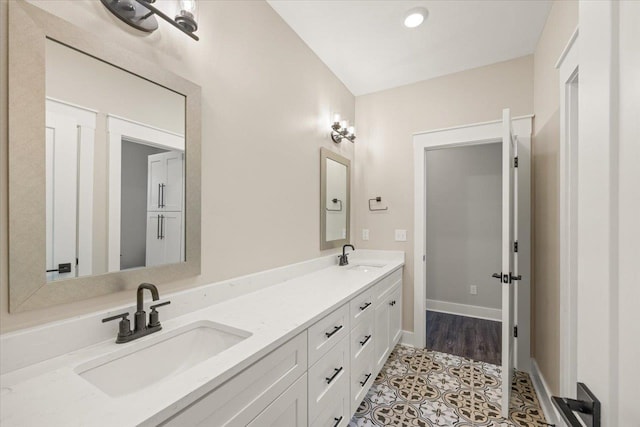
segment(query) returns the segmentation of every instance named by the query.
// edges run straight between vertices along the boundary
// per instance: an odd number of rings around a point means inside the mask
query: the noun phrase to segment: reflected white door
[[[517,280],[517,254],[514,250],[514,243],[517,239],[517,191],[517,169],[516,165],[517,151],[517,144],[512,132],[510,110],[506,108],[503,112],[502,163],[502,270],[501,274],[502,300],[502,414],[506,419],[509,415],[509,406],[514,367],[514,349],[515,345],[514,328],[515,309],[514,298],[514,280]]]
[[[78,128],[76,120],[68,116],[47,112],[46,119],[46,243],[46,259],[47,281],[57,280],[76,276],[77,241],[77,198]],[[64,273],[58,273],[59,264],[70,264],[70,272]]]

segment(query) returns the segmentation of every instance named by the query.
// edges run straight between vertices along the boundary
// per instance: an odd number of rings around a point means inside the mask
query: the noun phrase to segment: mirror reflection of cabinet
[[[321,249],[328,249],[338,247],[349,242],[350,234],[350,160],[327,149],[321,148],[321,216],[320,245]]]

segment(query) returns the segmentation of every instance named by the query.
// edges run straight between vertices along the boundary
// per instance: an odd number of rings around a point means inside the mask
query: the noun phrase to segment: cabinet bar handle
[[[161,184],[162,192],[162,207],[164,208],[166,206],[165,203],[165,184]]]
[[[164,219],[165,219],[164,215],[160,215],[161,221],[161,234],[160,238],[163,239],[164,239],[165,235],[165,223]]]
[[[360,382],[361,386],[363,386],[363,388],[371,376],[372,374],[370,373],[368,374],[367,374],[364,380]]]
[[[162,207],[161,204],[161,185],[159,182],[158,187],[158,208]]]
[[[160,239],[160,216],[158,213],[157,218],[157,239]]]
[[[335,420],[336,422],[334,425],[334,427],[337,427],[339,425],[343,418],[343,416],[338,417],[340,418],[334,418],[334,422]]]
[[[363,346],[371,339],[372,335],[367,335],[363,341],[360,341],[360,344]]]
[[[338,375],[343,369],[343,367],[339,367],[341,368],[335,368],[334,370],[334,374],[330,377],[326,377],[327,384],[330,384]]]
[[[362,311],[366,310],[372,303],[371,302],[367,302],[367,303],[360,307],[358,308]]]
[[[326,337],[329,338],[339,331],[339,330],[343,328],[343,326],[341,325],[334,327],[333,331],[325,333]]]

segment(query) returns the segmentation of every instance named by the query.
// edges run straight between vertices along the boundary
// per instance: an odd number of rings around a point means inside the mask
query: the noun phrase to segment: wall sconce
[[[154,31],[158,28],[157,15],[195,40],[199,40],[199,37],[192,33],[198,30],[197,19],[198,5],[196,0],[178,0],[178,12],[174,20],[151,4],[157,0],[100,0],[107,9],[124,22],[133,27],[139,30],[150,33]]]
[[[344,120],[342,122],[340,119],[340,114],[335,113],[333,123],[331,127],[332,130],[331,135],[332,140],[336,143],[340,143],[343,139],[347,139],[353,143],[356,138],[354,126],[348,126],[348,122]]]

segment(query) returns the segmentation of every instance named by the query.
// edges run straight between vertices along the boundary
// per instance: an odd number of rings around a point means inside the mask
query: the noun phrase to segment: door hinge
[[[518,156],[515,156],[514,159],[514,167],[516,167],[517,169],[518,165]]]
[[[513,327],[513,335],[516,339],[518,336],[518,329],[517,325]]]
[[[517,253],[518,251],[518,241],[515,241],[514,243],[514,247],[513,251]]]

